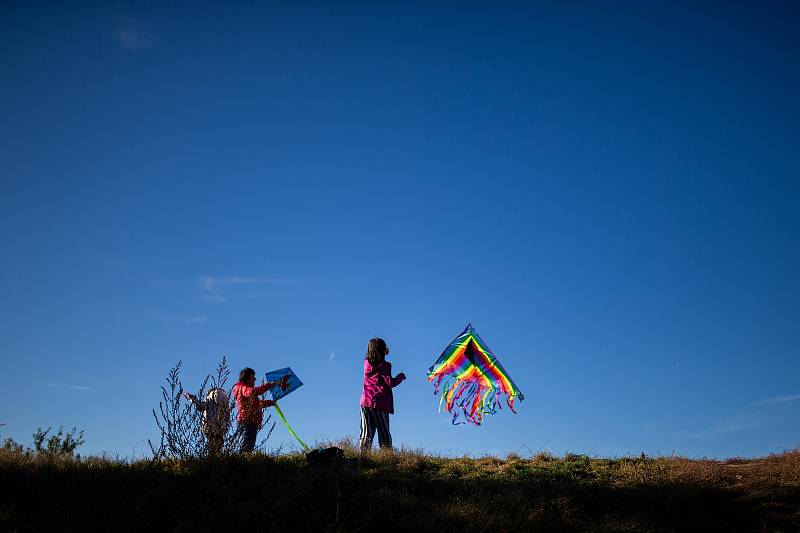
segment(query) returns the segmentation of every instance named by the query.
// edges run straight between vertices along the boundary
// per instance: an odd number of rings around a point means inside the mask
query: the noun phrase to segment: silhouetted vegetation
[[[84,433],[82,429],[78,434],[77,428],[73,427],[69,432],[65,433],[62,425],[56,433],[50,435],[51,427],[44,431],[39,427],[33,436],[34,446],[37,453],[71,457],[77,447],[81,446],[85,442],[83,438]]]
[[[561,458],[542,453],[531,456],[445,458],[409,451],[375,453],[360,462],[355,447],[339,443],[345,450],[345,459],[330,467],[309,466],[302,454],[266,455],[261,453],[205,459],[124,461],[96,457],[57,459],[47,454],[23,454],[11,448],[0,450],[0,469],[4,481],[0,495],[0,531],[89,531],[98,525],[115,530],[195,531],[252,529],[278,531],[497,531],[664,531],[800,531],[800,449],[756,459],[697,460],[675,457],[601,459],[571,454]]]
[[[39,427],[33,435],[34,448],[29,448],[11,438],[6,438],[3,442],[2,450],[7,454],[16,454],[22,456],[46,455],[51,458],[72,458],[76,449],[84,443],[83,430],[79,432],[75,426],[69,432],[65,432],[62,425],[56,433],[51,434],[52,429],[50,426],[46,431]]]

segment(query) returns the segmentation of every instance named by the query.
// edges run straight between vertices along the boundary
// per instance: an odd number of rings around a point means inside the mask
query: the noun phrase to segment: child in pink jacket
[[[371,448],[375,432],[377,431],[380,448],[392,449],[392,440],[389,427],[389,415],[394,413],[392,388],[400,384],[407,377],[401,372],[396,377],[391,377],[391,365],[385,358],[389,351],[384,339],[374,338],[369,341],[366,357],[364,361],[364,374],[363,389],[361,397],[361,421],[360,444],[362,452]]]

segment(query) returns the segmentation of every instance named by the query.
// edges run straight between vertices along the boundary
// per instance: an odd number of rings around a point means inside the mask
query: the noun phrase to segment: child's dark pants
[[[239,423],[238,428],[238,432],[243,435],[243,438],[241,450],[243,452],[252,452],[255,447],[258,429],[259,429],[257,424]]]

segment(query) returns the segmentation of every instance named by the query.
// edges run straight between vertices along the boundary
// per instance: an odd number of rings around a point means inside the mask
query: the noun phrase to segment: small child
[[[373,437],[377,429],[380,448],[392,449],[392,440],[389,427],[389,415],[394,413],[392,388],[398,385],[407,378],[403,372],[394,377],[391,376],[391,364],[384,358],[389,354],[389,350],[384,340],[376,337],[369,341],[366,357],[364,361],[364,372],[363,389],[361,397],[361,421],[360,444],[362,453],[372,448]]]
[[[216,387],[209,390],[204,401],[199,400],[195,395],[188,393],[184,393],[184,397],[192,403],[198,411],[202,412],[202,420],[201,431],[205,434],[208,439],[208,447],[209,455],[218,455],[222,450],[224,442],[224,437],[228,429],[230,421],[228,399],[226,392],[222,388]]]
[[[240,371],[239,381],[234,386],[232,392],[237,404],[237,418],[238,426],[237,430],[242,437],[241,452],[251,452],[255,449],[257,434],[262,427],[263,415],[263,409],[275,405],[274,400],[264,400],[258,397],[275,386],[279,386],[283,391],[288,387],[287,375],[275,382],[265,382],[258,386],[255,385],[256,371],[248,367]]]

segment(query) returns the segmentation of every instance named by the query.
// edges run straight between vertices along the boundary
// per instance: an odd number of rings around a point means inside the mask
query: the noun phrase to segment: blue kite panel
[[[287,387],[285,390],[281,390],[277,385],[268,391],[271,393],[274,400],[279,400],[303,385],[302,381],[294,374],[290,367],[284,368],[270,372],[265,375],[265,380],[272,382],[278,381],[285,376],[288,376],[287,381]]]

